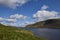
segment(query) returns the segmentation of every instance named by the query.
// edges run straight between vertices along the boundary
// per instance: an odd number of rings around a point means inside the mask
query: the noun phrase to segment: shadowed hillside
[[[1,24],[0,25],[0,40],[42,40],[44,39],[34,36],[32,32],[28,30],[17,29],[14,27],[5,26]]]
[[[31,25],[27,25],[26,28],[60,28],[60,19],[50,19],[48,20],[47,20],[39,22],[36,23]]]

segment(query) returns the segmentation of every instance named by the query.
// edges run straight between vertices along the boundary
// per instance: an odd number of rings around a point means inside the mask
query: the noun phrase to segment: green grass
[[[43,40],[45,39],[41,38],[34,36],[34,35],[31,31],[27,30],[21,30],[17,29],[14,27],[5,26],[0,24],[0,40]]]

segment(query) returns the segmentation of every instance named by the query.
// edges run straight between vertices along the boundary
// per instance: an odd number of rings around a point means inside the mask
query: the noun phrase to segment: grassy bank
[[[43,40],[45,39],[41,38],[34,36],[34,35],[31,31],[27,30],[21,30],[17,29],[14,27],[5,26],[0,24],[0,40]]]

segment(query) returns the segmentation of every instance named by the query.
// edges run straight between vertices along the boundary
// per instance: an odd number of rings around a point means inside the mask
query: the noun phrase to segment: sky
[[[6,25],[14,26],[21,27],[25,27],[26,25],[33,24],[37,22],[42,21],[49,19],[51,19],[60,18],[60,0],[0,0],[0,23]]]

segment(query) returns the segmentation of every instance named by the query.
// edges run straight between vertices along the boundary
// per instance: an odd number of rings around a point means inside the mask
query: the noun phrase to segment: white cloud
[[[43,5],[41,9],[42,10],[44,10],[48,8],[48,6],[47,5]]]
[[[26,19],[28,17],[20,14],[13,14],[15,15],[11,15],[10,18],[15,19]]]
[[[31,24],[34,24],[35,22],[26,21],[24,22],[19,24],[19,26],[24,27]]]
[[[0,23],[7,26],[18,26],[21,27],[19,26],[23,27],[25,26],[25,25],[24,21],[25,23],[25,19],[27,19],[27,16],[26,16],[19,14],[13,14],[15,15],[11,15],[10,18],[6,18],[0,17]],[[24,22],[19,21],[17,20],[21,20],[21,18]]]
[[[6,18],[0,17],[0,22],[6,21],[9,22],[13,22],[11,23],[18,21],[15,19]]]
[[[38,11],[35,14],[33,14],[33,18],[36,18],[37,19],[37,21],[43,21],[43,20],[47,20],[47,19],[53,19],[53,18],[57,18],[58,17],[58,12],[55,11],[47,11],[46,9],[49,8],[47,7],[46,6],[44,7],[43,5],[41,10]],[[43,9],[43,10],[42,10]]]
[[[0,21],[3,21],[5,19],[1,17],[0,16]]]
[[[0,0],[0,4],[2,4],[7,6],[11,8],[17,8],[15,7],[20,6],[26,3],[27,2],[29,1],[27,0]]]
[[[14,23],[18,20],[14,19],[6,19],[4,20],[10,23]]]
[[[0,23],[6,26],[18,26],[17,23],[10,23],[6,22],[2,22]]]
[[[26,21],[25,23],[26,25],[33,24],[36,22],[32,22]]]
[[[16,24],[17,20],[15,19],[5,19],[5,22],[0,22],[4,25],[9,26],[18,26]]]
[[[7,26],[13,26],[14,22],[15,24],[17,20],[15,19],[9,19],[1,17],[0,18],[0,23]]]

